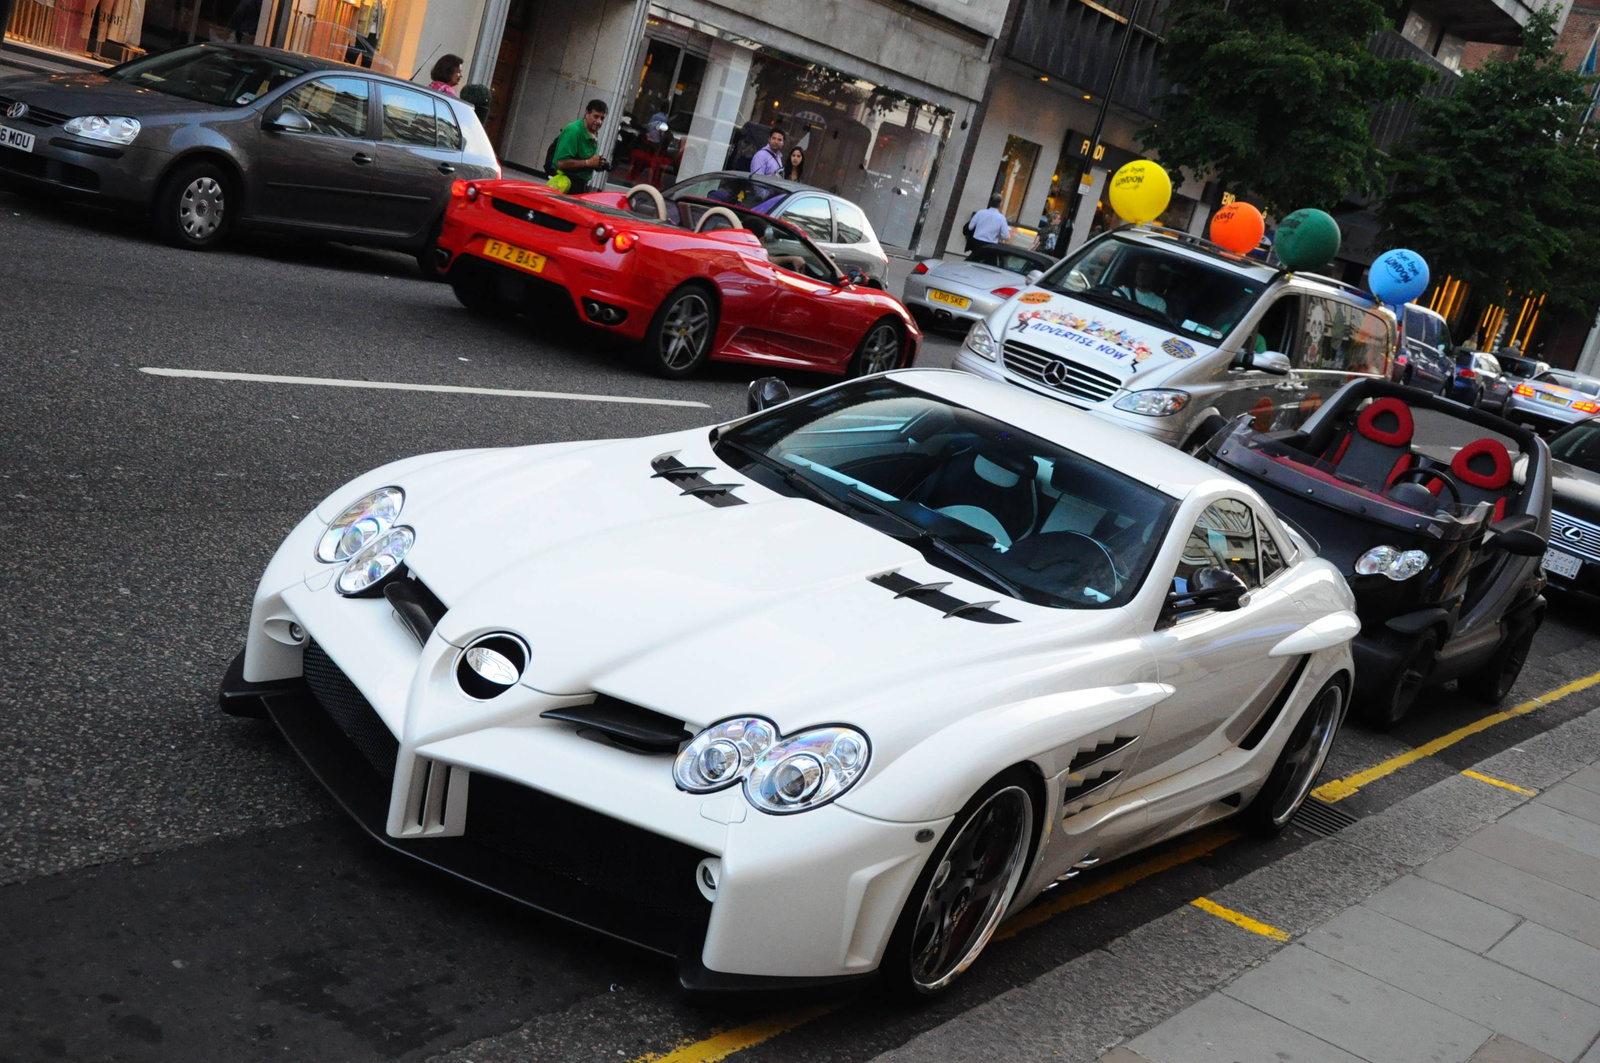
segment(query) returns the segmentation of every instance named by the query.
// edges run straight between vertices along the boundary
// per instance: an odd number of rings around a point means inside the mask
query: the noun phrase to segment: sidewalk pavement
[[[878,1058],[878,1063],[979,1060],[1168,1063],[1600,1063],[1600,712],[1590,711],[1360,821],[980,1006]]]

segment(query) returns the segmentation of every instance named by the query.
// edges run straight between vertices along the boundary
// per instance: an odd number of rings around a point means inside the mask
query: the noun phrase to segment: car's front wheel
[[[887,990],[901,997],[927,997],[944,991],[977,959],[995,931],[1021,883],[1035,835],[1035,806],[1021,769],[1012,769],[987,783],[954,818],[916,882],[898,920],[879,971]]]
[[[1399,662],[1385,681],[1361,701],[1362,717],[1370,724],[1381,729],[1393,727],[1411,710],[1424,688],[1428,674],[1432,669],[1438,636],[1432,631],[1402,640],[1391,636],[1387,644],[1396,649]]]
[[[709,359],[716,335],[717,315],[713,296],[700,285],[690,284],[679,288],[668,295],[656,312],[646,336],[642,353],[650,370],[661,376],[674,379],[691,376]]]
[[[1315,696],[1296,724],[1262,788],[1242,814],[1241,819],[1253,832],[1268,838],[1282,831],[1308,797],[1331,749],[1345,712],[1345,690],[1338,681],[1329,681]]]
[[[202,250],[212,248],[221,242],[232,222],[236,199],[232,178],[222,167],[214,163],[202,161],[179,166],[163,182],[152,204],[152,222],[157,235],[167,243],[184,249]]]
[[[1461,683],[1462,689],[1478,700],[1490,704],[1498,703],[1506,697],[1516,682],[1525,663],[1533,641],[1543,621],[1544,615],[1541,608],[1534,616],[1524,622],[1520,629],[1513,631],[1484,666]]]
[[[868,330],[858,347],[852,360],[851,376],[864,376],[885,372],[898,368],[902,357],[903,346],[900,327],[889,321],[880,321]]]

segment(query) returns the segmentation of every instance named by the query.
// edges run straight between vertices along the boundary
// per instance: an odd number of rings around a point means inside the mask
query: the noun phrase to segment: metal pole
[[[1121,74],[1131,43],[1139,13],[1143,6],[1143,0],[1134,0],[1134,4],[1126,25],[1115,62],[1112,70],[1109,84],[1100,105],[1089,144],[1087,165],[1091,167],[1095,161],[1105,120]]]

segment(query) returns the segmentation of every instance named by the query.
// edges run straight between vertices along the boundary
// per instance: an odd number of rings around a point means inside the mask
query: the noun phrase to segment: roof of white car
[[[1060,445],[1176,497],[1183,497],[1199,484],[1228,478],[1215,468],[1161,442],[1015,385],[987,380],[960,371],[937,369],[908,369],[887,374],[901,382],[954,403],[982,412]]]

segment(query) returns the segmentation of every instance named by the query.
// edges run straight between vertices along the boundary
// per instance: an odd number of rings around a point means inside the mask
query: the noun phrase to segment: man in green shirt
[[[567,175],[571,182],[568,194],[581,194],[589,191],[593,172],[609,170],[609,164],[605,157],[597,153],[597,135],[604,122],[608,109],[604,100],[594,99],[587,104],[584,116],[563,128],[555,143],[553,158],[556,170]]]

